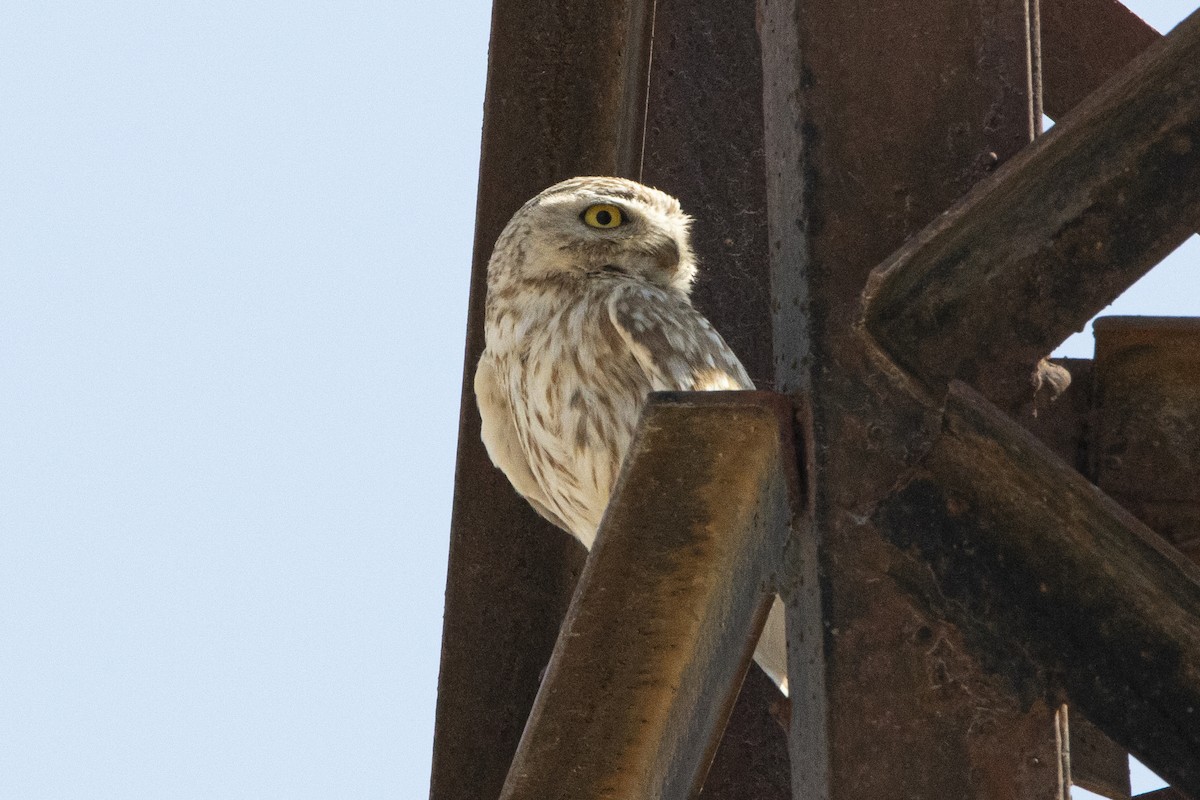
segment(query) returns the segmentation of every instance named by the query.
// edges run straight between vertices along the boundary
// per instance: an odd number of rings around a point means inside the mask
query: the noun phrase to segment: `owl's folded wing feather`
[[[649,379],[654,391],[696,391],[754,389],[753,384],[740,362],[711,324],[685,300],[657,287],[639,285],[615,293],[609,302],[609,318]]]
[[[489,353],[485,351],[478,364],[474,378],[474,387],[482,423],[481,437],[491,461],[504,473],[514,487],[542,517],[558,527],[569,532],[569,528],[549,507],[549,501],[537,481],[530,467],[515,426],[513,415],[506,396],[497,379],[495,366]]]

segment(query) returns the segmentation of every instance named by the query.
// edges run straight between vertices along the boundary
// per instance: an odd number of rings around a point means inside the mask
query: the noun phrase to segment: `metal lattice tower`
[[[1132,752],[1176,787],[1157,795],[1200,798],[1200,567],[1200,336],[1200,320],[1110,319],[1097,326],[1097,358],[1046,365],[1042,358],[1200,227],[1200,13],[1163,38],[1112,0],[889,0],[858,6],[809,0],[557,2],[495,0],[431,796],[435,798],[889,798],[1063,798],[1071,781],[1116,799],[1130,795],[1125,753]],[[625,465],[624,481],[585,570],[582,547],[538,518],[487,461],[469,380],[481,350],[486,258],[502,226],[525,199],[561,179],[590,173],[629,176],[671,191],[698,220],[695,246],[705,268],[694,297],[765,391],[655,397]],[[765,599],[776,589],[787,598],[792,708],[747,660]],[[1041,105],[1059,124],[1039,138]],[[682,476],[667,467],[683,456],[697,467]],[[638,490],[652,483],[670,485],[669,499]]]

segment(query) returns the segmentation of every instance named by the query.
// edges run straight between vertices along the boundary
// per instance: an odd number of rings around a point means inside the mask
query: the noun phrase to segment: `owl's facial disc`
[[[518,275],[530,278],[555,275],[625,277],[688,293],[696,269],[689,240],[690,220],[673,197],[649,187],[615,178],[578,178],[551,187],[525,206],[510,225],[523,229],[519,257],[513,263]]]
[[[686,289],[691,280],[690,251],[688,245],[687,218],[681,214],[624,198],[598,196],[581,198],[562,211],[574,217],[561,237],[559,245],[562,251],[569,254],[574,268],[588,274],[621,274],[666,287]],[[682,270],[685,252],[688,258],[687,269]]]

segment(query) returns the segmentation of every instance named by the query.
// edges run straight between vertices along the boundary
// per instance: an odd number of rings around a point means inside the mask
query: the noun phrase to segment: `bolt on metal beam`
[[[801,501],[794,448],[791,403],[785,396],[765,392],[655,393],[646,407],[563,627],[501,796],[502,800],[683,799],[698,794],[773,599],[784,546]]]

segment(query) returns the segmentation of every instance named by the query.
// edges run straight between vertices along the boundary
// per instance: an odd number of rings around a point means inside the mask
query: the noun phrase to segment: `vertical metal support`
[[[753,3],[731,3],[720,0],[655,0],[655,42],[648,97],[642,181],[675,194],[696,220],[691,237],[702,268],[692,297],[730,345],[760,389],[773,387],[770,298],[764,176],[761,55]],[[784,708],[777,688],[754,665],[748,675],[701,795],[708,800],[789,800],[791,796],[786,737],[770,708]]]
[[[770,296],[764,173],[761,53],[753,4],[711,0],[656,0],[656,37],[653,68],[650,78],[643,181],[674,193],[696,221],[691,236],[702,267],[692,297],[736,353],[759,388],[773,387]]]
[[[1038,699],[1020,699],[971,655],[960,631],[908,592],[928,568],[910,551],[889,545],[870,513],[912,456],[932,436],[935,420],[896,390],[900,376],[875,366],[854,326],[869,270],[1029,139],[1025,2],[885,1],[854,9],[818,0],[762,0],[768,199],[778,389],[809,389],[813,399],[809,472],[815,476],[814,533],[800,537],[789,564],[792,579],[789,621],[793,724],[791,738],[794,796],[805,798],[1056,798],[1060,793],[1054,709]]]
[[[494,0],[463,386],[431,788],[433,800],[473,800],[498,796],[583,562],[585,552],[575,541],[538,518],[489,461],[480,440],[471,376],[483,346],[482,327],[487,261],[494,242],[508,218],[525,200],[558,180],[581,174],[612,174],[636,177],[641,146],[649,43],[648,0],[622,0],[601,4],[572,0],[551,4],[534,0]]]
[[[1095,419],[1092,459],[1096,483],[1126,509],[1194,561],[1200,563],[1200,318],[1128,317],[1107,317],[1096,320]]]
[[[1096,483],[1150,528],[1169,540],[1194,561],[1200,562],[1200,491],[1196,479],[1200,472],[1200,318],[1104,317],[1094,323],[1096,339],[1093,414],[1089,473]],[[1082,740],[1099,754],[1088,763],[1096,767],[1078,782],[1091,790],[1113,798],[1129,797],[1129,776],[1123,750],[1089,724]]]
[[[1118,0],[1040,0],[1041,11],[1046,114],[1059,120],[1087,96],[1162,36]]]

